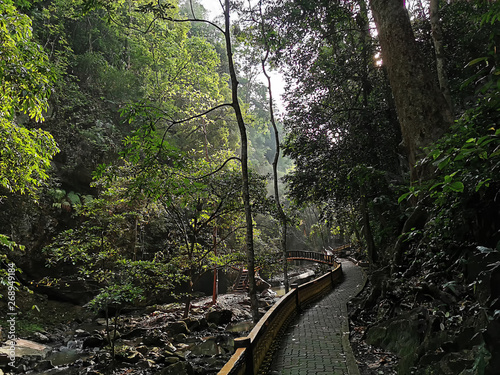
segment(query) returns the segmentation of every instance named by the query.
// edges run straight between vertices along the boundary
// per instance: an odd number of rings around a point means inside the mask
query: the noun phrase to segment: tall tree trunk
[[[191,304],[193,290],[193,286],[194,284],[192,280],[192,272],[190,269],[189,274],[189,278],[188,291],[183,314],[183,319],[187,318],[189,315]]]
[[[386,67],[395,103],[404,142],[408,154],[412,181],[416,181],[420,177],[418,172],[415,168],[415,164],[422,156],[422,148],[437,140],[449,127],[454,120],[444,97],[425,65],[419,49],[416,44],[409,17],[402,0],[370,0],[370,2],[378,32],[382,53],[383,63]]]
[[[252,317],[254,322],[259,321],[258,302],[256,293],[255,270],[254,245],[253,240],[253,232],[252,211],[250,199],[249,184],[248,161],[248,143],[246,129],[238,98],[238,83],[234,64],[231,40],[230,27],[230,11],[229,0],[225,0],[224,12],[225,24],[225,29],[224,31],[229,71],[231,80],[232,100],[232,106],[234,110],[240,134],[241,150],[240,157],[241,161],[242,181],[242,197],[244,202],[246,223],[246,243],[249,290]]]
[[[283,260],[283,271],[285,291],[287,294],[289,290],[287,250],[287,218],[280,201],[280,196],[278,180],[278,163],[280,155],[280,149],[279,134],[274,115],[273,100],[271,82],[271,78],[268,74],[265,66],[267,58],[269,54],[269,50],[267,50],[265,58],[262,59],[262,70],[268,82],[269,105],[270,115],[270,121],[272,125],[274,133],[276,150],[272,164],[273,172],[273,184],[276,204],[281,228],[280,232],[281,238],[280,242]]]
[[[273,128],[276,149],[272,164],[273,172],[273,184],[276,206],[277,206],[278,216],[281,228],[280,233],[281,238],[280,243],[282,254],[283,264],[283,275],[284,279],[285,293],[289,292],[288,266],[287,253],[287,218],[281,203],[278,180],[278,165],[280,154],[280,147],[279,132],[276,123],[274,113],[274,105],[272,91],[271,78],[267,72],[266,68],[266,64],[270,53],[270,49],[264,23],[264,18],[262,8],[262,0],[259,3],[259,16],[261,31],[261,37],[264,44],[265,54],[263,58],[261,59],[262,71],[267,80],[268,86],[269,103],[270,121]]]
[[[188,291],[184,309],[183,318],[187,318],[189,316],[191,305],[194,284],[193,279],[194,275],[193,274],[192,264],[192,260],[196,245],[197,241],[195,233],[194,236],[193,240],[189,246],[190,248],[188,255],[189,268],[188,273]]]
[[[139,224],[138,219],[138,215],[135,215],[132,233],[131,248],[133,255],[133,260],[137,262],[137,256],[138,238],[138,228]]]
[[[363,98],[362,103],[365,110],[363,113],[364,115],[368,106],[368,99],[370,90],[369,71],[370,63],[371,65],[370,59],[372,59],[372,38],[370,34],[368,12],[366,0],[359,1],[360,11],[356,19],[358,26],[360,30],[362,42],[362,49],[361,54],[363,63],[361,76],[362,80],[362,96]]]
[[[360,209],[362,217],[363,223],[363,229],[364,235],[367,245],[367,252],[368,258],[371,264],[375,264],[378,260],[378,254],[376,248],[370,223],[370,219],[367,202],[366,192],[364,187],[360,185]]]
[[[440,88],[452,114],[453,112],[453,105],[448,81],[446,71],[446,63],[443,42],[443,35],[439,17],[439,0],[430,0],[430,4],[429,8],[430,14],[430,20],[432,32],[432,37],[435,50],[437,73]]]
[[[214,266],[214,274],[213,287],[212,304],[216,304],[217,302],[218,290],[218,267],[216,263]],[[213,231],[213,246],[214,256],[217,257],[217,222],[216,220],[215,225]]]

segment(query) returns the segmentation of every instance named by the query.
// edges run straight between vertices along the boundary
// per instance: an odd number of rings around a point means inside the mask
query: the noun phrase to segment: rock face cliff
[[[0,232],[6,235],[20,245],[25,246],[23,251],[18,250],[7,255],[24,271],[19,278],[24,282],[41,280],[44,276],[59,277],[65,273],[75,271],[62,269],[46,269],[43,249],[57,234],[78,224],[76,219],[73,215],[75,206],[92,197],[97,192],[91,186],[93,172],[99,164],[116,159],[124,133],[128,129],[122,125],[118,115],[116,106],[94,98],[90,94],[86,94],[73,82],[68,81],[65,89],[54,94],[50,109],[45,115],[45,122],[41,123],[42,128],[52,134],[60,150],[51,163],[50,178],[39,190],[37,198],[0,192],[4,196],[0,203]],[[32,123],[24,116],[19,116],[16,121],[26,127],[40,127],[40,124]],[[75,91],[76,95],[65,97],[71,90]],[[70,292],[67,299],[75,301]]]
[[[434,267],[423,268],[413,274],[397,275],[391,279],[384,278],[379,272],[372,273],[369,286],[352,307],[350,314],[352,320],[353,346],[358,349],[361,372],[364,375],[378,374],[379,368],[397,368],[397,374],[413,374],[424,375],[431,374],[448,375],[463,374],[492,375],[498,373],[499,368],[500,328],[498,312],[500,273],[500,253],[492,249],[478,248],[465,252],[463,260],[451,267],[444,267],[438,264]],[[380,356],[377,361],[365,353],[370,352],[372,357],[377,352],[367,348],[380,348],[385,352],[391,352],[396,355],[398,364],[392,359],[388,361]],[[364,364],[363,358],[368,359]]]

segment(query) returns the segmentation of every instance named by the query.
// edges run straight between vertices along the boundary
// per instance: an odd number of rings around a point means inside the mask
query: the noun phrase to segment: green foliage
[[[478,134],[475,130],[471,132],[480,135],[480,133],[487,133],[486,135],[464,139],[470,135],[469,131],[459,130],[458,126],[453,129],[454,133],[453,140],[447,138],[427,156],[433,160],[433,164],[441,171],[450,171],[450,174],[444,176],[443,181],[436,183],[429,188],[430,191],[441,189],[442,193],[457,192],[463,192],[465,187],[463,181],[452,181],[457,178],[476,185],[467,187],[474,192],[478,192],[484,186],[486,189],[498,171],[497,159],[500,154],[499,145],[500,129],[497,130],[493,127],[486,132],[481,132]],[[439,192],[433,192],[431,196],[438,199],[439,204],[441,196]],[[466,173],[475,173],[471,176],[465,176]]]
[[[76,214],[80,221],[79,227],[62,232],[46,250],[51,265],[64,264],[78,267],[78,278],[99,283],[111,288],[117,285],[130,285],[142,289],[147,296],[154,296],[166,290],[172,295],[172,286],[187,278],[193,283],[204,271],[233,262],[238,255],[230,241],[235,227],[239,227],[243,217],[243,207],[241,199],[241,179],[234,163],[228,162],[223,169],[214,174],[214,169],[222,165],[231,154],[226,152],[214,155],[208,160],[198,156],[196,152],[185,154],[151,131],[149,135],[128,137],[126,143],[129,151],[123,154],[134,163],[122,161],[120,167],[102,167],[97,171],[95,185],[101,192],[100,197],[92,200],[85,199],[83,205],[76,204]],[[167,227],[162,230],[167,239],[164,249],[154,248],[153,253],[148,256],[143,244],[138,243],[137,233],[147,229],[150,222],[163,218]],[[99,305],[111,299],[107,290],[94,302]],[[265,189],[261,183],[254,186],[254,197]],[[65,199],[71,199],[72,193],[65,194]],[[214,240],[217,248],[217,256],[214,255]]]
[[[43,326],[41,324],[34,322],[27,321],[23,319],[20,319],[20,320],[16,322],[16,327],[18,331],[18,334],[23,335],[27,335],[27,336],[31,335],[36,332],[44,332],[45,330]]]
[[[413,186],[411,190],[400,197],[399,202],[412,195],[421,199],[428,197],[433,200],[435,215],[431,222],[439,233],[439,237],[460,239],[464,240],[464,226],[473,233],[484,235],[481,228],[485,221],[498,220],[494,212],[495,203],[494,197],[500,183],[500,130],[495,127],[499,119],[498,114],[487,109],[491,103],[479,101],[478,106],[466,112],[445,136],[430,149],[428,155],[422,162],[432,165],[436,170],[436,177],[422,185]],[[488,233],[489,238],[487,242],[493,246],[497,245],[492,242],[500,240],[494,233]],[[485,239],[476,238],[481,242]]]
[[[500,35],[499,27],[500,25],[500,6],[497,2],[488,6],[480,18],[479,27],[489,33],[486,49],[486,54],[480,57],[476,57],[469,62],[466,67],[472,67],[476,71],[462,85],[463,88],[473,83],[477,96],[490,98],[487,102],[481,103],[485,108],[489,108],[494,110],[500,108],[500,99],[497,94],[500,90],[500,71],[499,67],[500,59],[497,52],[497,46]]]
[[[51,83],[55,78],[50,69],[47,57],[40,46],[32,41],[31,19],[25,15],[20,14],[14,6],[2,0],[0,4],[0,53],[3,57],[0,61],[1,82],[0,117],[8,119],[12,119],[18,111],[28,114],[32,118],[38,121],[43,121],[42,112],[48,108],[48,99],[50,95]]]
[[[143,289],[132,284],[123,282],[120,284],[113,284],[101,289],[100,293],[89,302],[88,306],[96,312],[104,310],[106,318],[106,331],[112,357],[114,362],[115,356],[115,345],[117,336],[118,318],[118,313],[120,309],[128,305],[132,305],[144,299],[143,293],[144,293]],[[110,328],[110,324],[109,309],[114,309],[115,311],[114,326],[112,331]]]
[[[53,190],[50,194],[56,204],[71,204],[77,226],[61,233],[46,249],[50,266],[62,265],[79,271],[73,276],[108,287],[127,283],[142,288],[148,297],[166,290],[170,293],[173,285],[189,274],[192,282],[201,273],[216,265],[221,266],[233,261],[241,245],[239,230],[242,226],[241,178],[233,149],[238,146],[233,117],[228,110],[230,101],[229,79],[221,65],[220,40],[199,30],[191,32],[188,22],[174,23],[170,19],[179,17],[176,5],[164,3],[159,6],[146,1],[126,1],[100,2],[55,0],[37,5],[32,12],[41,26],[36,33],[54,52],[51,56],[65,62],[68,73],[65,82],[78,82],[78,86],[60,87],[64,97],[58,97],[64,117],[71,125],[71,132],[62,131],[71,145],[84,139],[82,147],[97,151],[89,157],[96,158],[96,153],[107,153],[109,165],[96,168],[94,188],[100,192],[98,198],[90,200],[77,190],[72,192]],[[264,201],[264,181],[253,175],[253,193],[257,205]],[[122,126],[117,126],[118,119],[111,124],[109,110],[120,109]],[[116,135],[119,131],[125,134],[123,144],[116,143]],[[114,150],[122,157],[114,160]],[[217,42],[212,43],[207,40],[208,35]]]
[[[4,118],[0,118],[0,185],[12,192],[17,192],[23,194],[29,194],[35,196],[37,190],[48,177],[47,171],[50,166],[50,160],[58,151],[53,137],[48,133],[40,129],[26,129]]]
[[[329,217],[329,224],[336,228],[340,223],[352,233],[362,233],[358,215],[363,196],[367,197],[367,207],[374,223],[386,222],[384,226],[390,233],[394,225],[384,218],[378,218],[381,214],[394,217],[381,208],[381,201],[394,194],[386,181],[401,178],[397,150],[400,134],[392,102],[388,98],[389,88],[382,69],[374,63],[373,56],[376,52],[375,42],[367,28],[367,9],[362,7],[363,2],[353,7],[350,3],[321,1],[312,6],[303,1],[296,4],[275,2],[266,9],[264,29],[267,43],[272,49],[272,62],[284,66],[289,85],[286,90],[287,112],[284,121],[286,136],[283,146],[284,154],[294,160],[294,165],[284,179],[288,184],[290,198],[297,204],[312,203],[325,209],[324,218]],[[364,178],[370,183],[362,183],[357,168],[361,165],[375,173]],[[362,186],[367,188],[365,194],[361,190]]]
[[[11,251],[12,251],[16,248],[19,248],[20,250],[24,250],[24,247],[25,246],[16,244],[14,241],[8,240],[10,239],[6,236],[2,234],[0,234],[0,246],[5,247],[6,247]]]
[[[24,252],[24,246],[18,244],[10,240],[7,236],[0,234],[0,261],[10,269],[3,267],[0,270],[0,284],[4,287],[12,287],[17,290],[17,289],[22,287],[19,281],[16,280],[12,274],[8,273],[13,271],[21,273],[23,271],[17,267],[8,257],[7,253],[3,252],[5,247],[12,251],[18,249]],[[0,299],[4,297],[1,293],[0,295]]]
[[[76,278],[104,286],[93,305],[99,306],[103,303],[117,302],[122,298],[124,303],[128,301],[125,297],[129,295],[117,286],[130,285],[130,291],[143,290],[143,295],[152,297],[169,290],[183,278],[179,271],[168,263],[168,259],[164,259],[163,253],[159,251],[146,258],[139,248],[137,234],[147,218],[149,213],[140,197],[134,200],[127,198],[123,185],[127,181],[117,176],[113,184],[106,188],[103,181],[95,183],[102,188],[101,196],[95,199],[84,199],[83,204],[79,204],[80,197],[71,191],[66,197],[72,200],[76,210],[75,215],[80,224],[77,228],[67,230],[58,235],[50,245],[44,248],[49,266],[66,265],[77,269]],[[139,261],[139,257],[145,258]]]
[[[88,306],[96,312],[100,310],[105,310],[111,307],[115,307],[116,308],[128,305],[132,305],[138,301],[144,299],[143,290],[130,284],[115,285],[111,285],[101,290],[100,293],[89,302]]]
[[[29,129],[18,124],[21,114],[26,114],[31,118],[39,122],[44,120],[43,114],[48,108],[48,101],[55,75],[42,48],[32,40],[31,19],[18,11],[11,1],[0,1],[0,165],[0,186],[10,192],[37,196],[37,191],[48,178],[48,171],[52,157],[59,151],[52,135],[41,129]],[[24,250],[24,246],[17,244],[4,234],[0,234],[0,259],[6,264],[11,263],[5,250],[11,251],[15,249]],[[0,280],[3,284],[7,282],[7,270],[1,269]]]
[[[498,126],[500,120],[499,109],[500,77],[495,44],[498,36],[498,27],[488,27],[498,23],[499,5],[495,2],[491,7],[479,8],[484,14],[474,13],[472,17],[474,27],[486,28],[480,32],[486,32],[480,44],[485,50],[476,52],[483,57],[472,57],[465,70],[469,75],[462,85],[464,91],[474,92],[474,97],[467,99],[472,106],[465,110],[447,134],[427,150],[427,157],[423,159],[419,167],[434,170],[434,178],[413,186],[398,199],[400,203],[409,198],[413,200],[417,198],[426,205],[432,204],[426,231],[423,235],[435,243],[466,242],[471,241],[494,248],[500,245],[500,236],[493,228],[497,227],[500,220],[498,215],[499,207],[496,197],[500,183],[500,130]],[[457,5],[459,12],[462,6],[468,7],[467,4]]]
[[[8,258],[8,253],[15,250],[24,251],[25,247],[15,242],[10,240],[8,236],[0,234],[0,261],[5,265],[12,265],[11,271],[12,269],[16,272],[22,272],[22,270],[15,266],[13,262]],[[11,285],[16,288],[21,287],[21,284],[16,280],[12,280],[12,276],[6,268],[0,268],[0,284],[3,286],[7,286]],[[4,297],[0,293],[0,298]],[[8,252],[4,251],[8,248]]]
[[[49,195],[57,202],[61,201],[66,195],[66,191],[61,189],[54,188],[49,190]]]
[[[58,267],[76,277],[102,289],[95,304],[115,298],[130,302],[115,288],[122,285],[138,288],[148,297],[171,293],[174,286],[190,274],[192,282],[201,273],[215,266],[221,267],[241,258],[244,223],[241,178],[236,156],[237,140],[233,117],[228,108],[231,101],[228,75],[224,73],[225,54],[221,52],[221,38],[201,28],[194,30],[188,22],[174,23],[170,19],[179,17],[176,4],[161,3],[159,7],[149,1],[89,1],[52,0],[37,3],[25,10],[33,20],[33,33],[38,43],[46,47],[47,55],[40,58],[39,63],[53,69],[47,73],[64,77],[55,86],[51,111],[46,124],[64,149],[56,163],[59,180],[50,186],[64,186],[47,191],[47,199],[57,208],[66,208],[65,221],[58,221],[68,229],[57,234],[45,250],[49,267]],[[256,174],[251,175],[253,205],[264,213],[265,197],[265,180]],[[94,186],[86,187],[86,182],[75,181],[74,166],[78,167],[79,178],[103,159],[111,165],[97,168]],[[39,132],[39,144],[50,144],[50,139],[43,140],[44,133]],[[97,197],[88,200],[88,191],[98,191]],[[123,145],[116,141],[121,134],[125,134]],[[37,170],[35,177],[47,177]],[[41,154],[49,152],[40,148],[35,151]],[[31,158],[22,156],[22,165]],[[27,139],[27,134],[22,133],[17,138]],[[121,120],[116,115],[116,110],[121,110]],[[267,143],[261,136],[257,143]],[[26,149],[36,147],[28,143]]]
[[[475,105],[478,91],[485,89],[491,85],[490,71],[498,66],[498,57],[490,46],[498,39],[498,17],[493,16],[498,13],[498,6],[497,2],[477,1],[457,1],[441,7],[440,13],[447,64],[446,68],[455,107],[460,114],[469,108]],[[435,63],[429,63],[431,67]]]
[[[40,129],[28,129],[16,124],[16,116],[19,112],[27,114],[37,121],[43,121],[43,111],[47,110],[52,83],[55,77],[50,68],[47,57],[40,46],[32,41],[31,21],[29,17],[20,14],[14,6],[6,2],[0,2],[0,63],[0,185],[12,192],[26,193],[34,196],[43,181],[48,178],[47,171],[49,167],[51,158],[57,153],[58,149],[54,140],[50,134]]]

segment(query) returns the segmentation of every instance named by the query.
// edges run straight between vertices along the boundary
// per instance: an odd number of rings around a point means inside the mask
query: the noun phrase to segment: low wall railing
[[[301,285],[292,285],[292,289],[285,295],[274,305],[265,314],[251,331],[248,336],[235,339],[235,352],[223,368],[219,371],[218,375],[255,375],[264,361],[271,346],[282,330],[286,328],[291,320],[306,306],[314,300],[317,299],[331,290],[335,284],[339,282],[342,276],[342,269],[341,264],[335,262],[334,269],[322,276],[316,279]]]

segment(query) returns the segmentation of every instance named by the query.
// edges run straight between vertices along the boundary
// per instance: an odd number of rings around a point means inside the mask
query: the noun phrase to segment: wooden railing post
[[[245,351],[245,359],[246,369],[245,374],[248,375],[254,375],[253,349],[252,346],[250,337],[242,337],[238,338],[234,338],[234,345],[235,349],[243,348],[247,349]]]
[[[295,298],[296,308],[297,312],[300,312],[301,310],[299,298],[299,284],[297,283],[293,283],[290,285],[291,289],[294,289]]]

